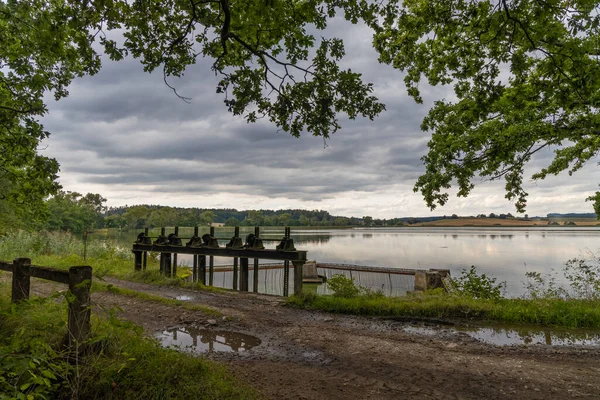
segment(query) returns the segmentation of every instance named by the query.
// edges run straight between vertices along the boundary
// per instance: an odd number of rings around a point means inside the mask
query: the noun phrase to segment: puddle
[[[175,297],[175,300],[185,301],[189,301],[195,299],[191,296],[185,295],[180,295]]]
[[[163,347],[178,347],[182,350],[197,353],[226,352],[243,352],[261,344],[260,339],[252,336],[230,331],[225,331],[189,328],[171,328],[156,335]]]
[[[497,327],[465,327],[439,328],[416,326],[405,326],[402,331],[415,334],[429,336],[449,334],[465,334],[475,339],[485,343],[502,346],[538,344],[557,346],[600,346],[600,331],[595,331],[575,329],[545,329],[522,327],[517,328]]]

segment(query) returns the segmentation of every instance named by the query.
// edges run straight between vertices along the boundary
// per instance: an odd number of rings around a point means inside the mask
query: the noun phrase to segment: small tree
[[[225,226],[238,226],[240,225],[240,221],[237,218],[233,217],[229,217],[225,222]]]
[[[201,225],[208,225],[212,224],[212,223],[216,217],[216,215],[214,212],[210,211],[206,210],[208,211],[201,212],[199,220]]]

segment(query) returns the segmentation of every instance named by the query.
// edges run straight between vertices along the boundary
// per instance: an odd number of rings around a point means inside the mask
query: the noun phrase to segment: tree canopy
[[[11,190],[0,194],[19,203],[42,204],[41,199],[59,189],[57,182],[58,162],[38,154],[38,146],[49,134],[38,120],[48,111],[43,96],[51,92],[57,100],[68,95],[67,87],[75,77],[96,73],[101,67],[100,51],[116,61],[129,55],[140,59],[146,71],[162,70],[167,86],[169,77],[180,77],[199,56],[213,58],[212,69],[220,78],[216,91],[223,94],[225,105],[234,115],[243,115],[249,123],[264,117],[294,137],[306,132],[326,138],[340,128],[337,116],[341,113],[354,120],[357,116],[374,117],[385,108],[372,94],[372,85],[363,82],[359,73],[340,68],[338,62],[344,55],[344,45],[339,38],[315,37],[308,29],[325,30],[328,20],[342,10],[345,17],[353,22],[375,18],[375,7],[358,1],[319,0],[297,1],[267,0],[156,0],[152,1],[102,0],[77,1],[69,0],[0,0],[0,143],[0,179],[11,181]]]
[[[523,187],[524,168],[534,154],[546,148],[555,150],[554,160],[532,177],[537,179],[566,170],[571,174],[597,155],[600,145],[598,106],[600,101],[599,32],[598,0],[413,0],[373,2],[361,0],[100,0],[2,0],[0,6],[0,179],[6,182],[0,196],[18,205],[40,205],[42,198],[57,191],[58,162],[38,154],[39,143],[50,135],[38,121],[47,111],[44,95],[51,92],[56,100],[68,95],[67,87],[75,77],[96,73],[101,67],[100,51],[115,61],[130,55],[140,60],[146,71],[162,70],[167,86],[171,77],[179,77],[200,57],[212,58],[212,71],[220,78],[215,91],[222,93],[226,109],[251,123],[263,117],[295,137],[305,132],[326,138],[339,129],[339,116],[375,118],[385,107],[372,95],[372,85],[362,81],[359,73],[338,67],[345,50],[341,38],[317,36],[337,14],[353,23],[364,22],[374,30],[374,45],[382,61],[404,72],[409,94],[422,103],[419,84],[423,79],[432,85],[453,85],[455,98],[437,100],[421,127],[432,134],[428,154],[423,157],[427,172],[414,185],[431,208],[447,203],[449,189],[456,180],[459,196],[467,196],[473,188],[475,175],[491,179],[505,178],[507,199],[514,200],[518,211],[524,211],[527,194]],[[600,192],[594,197],[600,214]]]
[[[424,79],[431,85],[453,85],[455,99],[438,99],[422,124],[422,129],[432,133],[428,154],[423,157],[427,172],[416,181],[415,192],[420,190],[431,209],[448,202],[448,188],[456,181],[459,196],[467,196],[474,187],[473,179],[475,175],[491,179],[505,178],[506,198],[514,200],[518,212],[525,210],[527,194],[523,187],[524,167],[534,154],[546,148],[555,150],[554,160],[533,175],[536,180],[566,170],[571,174],[597,155],[600,148],[600,118],[598,111],[600,104],[600,12],[598,0],[496,0],[490,1],[450,0],[390,0],[384,7],[384,17],[377,26],[374,43],[382,61],[406,72],[405,81],[410,95],[418,102],[423,102],[418,84]],[[597,212],[600,216],[600,192],[595,196]]]

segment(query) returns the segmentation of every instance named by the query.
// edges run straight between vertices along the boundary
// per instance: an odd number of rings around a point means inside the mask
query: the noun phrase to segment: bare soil
[[[465,335],[440,334],[426,337],[408,333],[401,330],[410,322],[391,319],[345,316],[285,307],[282,297],[231,292],[215,293],[121,281],[110,279],[110,284],[166,297],[189,296],[192,304],[207,305],[221,312],[223,317],[216,318],[197,311],[106,293],[94,293],[93,301],[105,307],[119,306],[122,317],[141,325],[150,336],[171,327],[191,327],[238,332],[258,337],[262,344],[242,353],[210,353],[206,357],[225,363],[233,374],[249,383],[268,399],[600,399],[600,349],[579,347],[563,348],[541,345],[498,347],[481,343]],[[37,283],[31,289],[45,291]]]

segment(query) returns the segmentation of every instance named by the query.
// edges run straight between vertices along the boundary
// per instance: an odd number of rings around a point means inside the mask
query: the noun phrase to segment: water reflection
[[[490,327],[457,327],[440,329],[440,328],[417,326],[407,326],[402,328],[404,332],[427,336],[464,333],[482,342],[500,346],[539,344],[557,346],[573,346],[577,345],[586,346],[600,346],[600,331],[596,330],[570,329],[562,329],[558,328],[550,329],[541,329],[537,327],[494,326]]]
[[[403,228],[324,230],[307,230],[291,229],[296,249],[308,251],[308,259],[326,263],[338,263],[373,266],[407,268],[449,268],[453,276],[459,276],[461,271],[474,265],[482,272],[507,282],[507,295],[520,296],[525,292],[523,284],[526,272],[534,271],[546,274],[553,270],[562,271],[565,261],[580,256],[586,249],[596,253],[599,248],[600,231],[599,227],[515,228],[422,228]],[[99,234],[90,235],[93,240],[110,240],[118,243],[125,248],[129,249],[139,231],[119,232],[112,230],[106,237]],[[261,236],[270,240],[266,246],[272,249],[283,234],[283,228],[261,228]],[[225,238],[232,235],[233,229],[217,228],[217,236]],[[180,228],[180,236],[185,237],[194,231],[190,228]],[[559,274],[557,283],[563,284],[567,281]],[[221,263],[231,263],[231,259],[222,259]],[[244,227],[242,235],[252,231]],[[159,230],[153,230],[150,235],[157,234]]]
[[[156,336],[164,347],[177,346],[183,350],[197,353],[218,352],[243,352],[261,344],[261,340],[255,337],[235,332],[203,329],[189,328],[171,328],[160,333]]]

